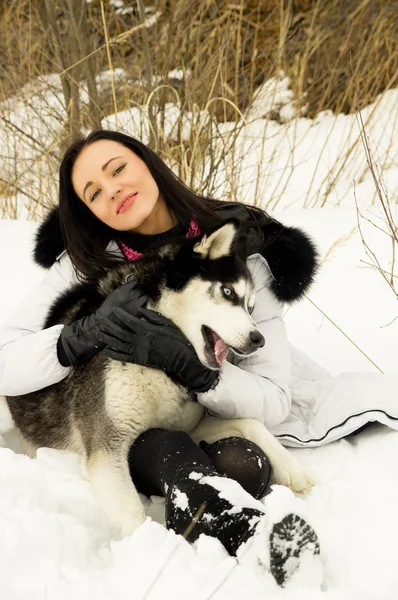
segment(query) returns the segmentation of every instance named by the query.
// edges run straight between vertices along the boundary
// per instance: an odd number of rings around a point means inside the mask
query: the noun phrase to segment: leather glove
[[[182,332],[172,321],[153,311],[141,307],[138,316],[144,319],[135,317],[123,309],[116,307],[113,311],[120,323],[106,319],[100,321],[98,337],[106,346],[104,354],[112,359],[141,365],[164,371],[176,382],[182,385],[192,392],[197,393],[203,392],[215,387],[218,382],[218,371],[207,368],[199,360],[194,348]]]
[[[128,314],[135,315],[147,303],[147,297],[140,289],[136,287],[136,282],[132,281],[122,285],[115,290],[108,296],[100,307],[92,314],[77,321],[71,325],[67,325],[63,328],[57,343],[57,352],[60,363],[64,366],[74,366],[90,358],[105,348],[105,344],[101,343],[97,336],[98,327],[100,320],[105,321],[114,319],[113,309],[116,307],[123,307]]]

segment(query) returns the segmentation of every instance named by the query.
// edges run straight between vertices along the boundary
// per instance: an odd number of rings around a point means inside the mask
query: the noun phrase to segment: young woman
[[[0,395],[15,396],[41,389],[65,378],[76,365],[103,351],[114,359],[162,369],[166,352],[170,375],[196,394],[198,401],[216,414],[231,418],[248,417],[260,420],[270,429],[275,429],[291,417],[291,357],[282,316],[282,303],[299,298],[311,282],[315,271],[316,253],[310,240],[298,229],[286,228],[259,209],[201,197],[183,185],[159,157],[143,144],[125,134],[98,130],[70,145],[61,162],[59,204],[39,230],[35,254],[38,263],[49,269],[45,277],[0,332]],[[42,329],[49,307],[60,294],[78,280],[92,280],[121,260],[137,260],[146,252],[177,236],[204,233],[231,216],[239,219],[246,240],[249,257],[247,263],[254,279],[256,298],[253,316],[268,343],[254,355],[241,359],[231,356],[217,372],[204,367],[177,327],[164,318],[151,321],[149,310],[135,334],[137,340],[152,328],[156,353],[145,357],[130,343],[127,356],[122,333],[129,326],[117,317],[112,309],[121,307],[131,315],[139,315],[145,299],[132,282],[118,288],[89,319],[83,318],[69,326],[58,325]],[[189,530],[188,539],[194,541],[202,533],[217,537],[232,555],[254,554],[282,585],[299,564],[304,551],[313,556],[315,577],[319,579],[319,546],[316,534],[302,517],[294,496],[285,489],[277,488],[268,495],[264,505],[254,501],[269,492],[270,467],[267,458],[257,446],[239,438],[228,438],[211,445],[196,446],[188,435],[176,431],[150,430],[141,436],[131,449],[128,457],[131,475],[138,490],[148,495],[163,493],[166,497],[166,522],[179,534]],[[177,501],[183,493],[189,499],[186,504]],[[281,518],[281,504],[286,503],[285,515]],[[186,367],[183,374],[179,368],[182,359]],[[273,506],[279,516],[273,519]],[[174,334],[166,339],[165,330]],[[19,369],[23,362],[24,378]],[[274,499],[281,493],[281,503]]]

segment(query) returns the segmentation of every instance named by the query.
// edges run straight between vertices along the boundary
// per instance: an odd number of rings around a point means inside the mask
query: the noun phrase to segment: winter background
[[[192,598],[196,600],[287,599],[395,599],[398,594],[397,547],[398,433],[376,425],[359,435],[316,449],[291,450],[313,473],[319,483],[302,499],[320,539],[327,580],[322,590],[313,590],[298,582],[280,590],[271,576],[237,564],[215,539],[203,537],[193,546],[163,527],[163,500],[156,497],[147,502],[149,519],[131,536],[121,541],[102,513],[88,483],[82,478],[79,457],[43,448],[34,461],[20,453],[15,431],[2,434],[0,453],[0,594],[3,599],[58,600],[73,598],[118,599]],[[304,300],[285,310],[290,341],[334,374],[346,371],[379,371],[398,376],[398,298],[379,270],[397,280],[393,246],[361,138],[361,122],[358,114],[343,115],[325,111],[312,120],[297,114],[287,78],[282,73],[261,87],[245,116],[235,147],[241,161],[240,200],[249,204],[254,193],[262,198],[264,207],[286,224],[301,226],[316,240],[323,262],[315,283]],[[28,219],[21,200],[15,219],[0,220],[0,325],[44,274],[30,259],[37,222]],[[360,112],[376,175],[397,224],[398,90],[390,90]],[[2,110],[15,125],[32,127],[38,137],[46,137],[48,129],[61,127],[46,111],[59,101],[51,90],[60,86],[57,74],[36,81],[24,90],[24,103],[14,96]],[[140,112],[133,108],[103,120],[103,127],[117,128],[144,138],[148,134]],[[167,103],[165,127],[172,131],[178,114],[178,105]],[[34,151],[31,145],[20,143],[17,154],[27,164]],[[219,167],[220,193],[229,171],[227,161]],[[280,123],[265,116],[276,107],[283,118]],[[43,107],[35,90],[49,87]],[[7,155],[4,139],[0,136],[1,155]],[[379,271],[372,264],[372,255],[378,257]],[[227,136],[229,124],[222,124]],[[5,430],[0,416],[0,431]]]

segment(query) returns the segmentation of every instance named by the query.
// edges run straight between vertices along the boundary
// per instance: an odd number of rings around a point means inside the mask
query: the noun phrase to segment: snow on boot
[[[252,534],[255,526],[263,516],[264,510],[261,503],[245,492],[237,482],[217,475],[207,475],[203,473],[194,471],[177,479],[168,491],[165,504],[166,514],[166,527],[182,535],[190,542],[195,542],[202,533],[220,540],[228,552],[234,556],[242,541]],[[235,501],[242,493],[246,504],[244,508]],[[225,487],[227,491],[232,489],[232,493],[226,494],[222,492]]]
[[[179,477],[170,488],[166,500],[166,525],[193,543],[202,534],[217,538],[231,555],[237,557],[239,563],[258,567],[271,573],[279,585],[284,585],[294,577],[298,572],[303,573],[305,585],[320,587],[322,580],[322,566],[319,555],[319,543],[315,532],[302,516],[305,506],[303,501],[295,497],[291,491],[283,486],[273,486],[272,491],[262,502],[255,499],[242,488],[236,481],[223,477],[196,472],[190,472]]]

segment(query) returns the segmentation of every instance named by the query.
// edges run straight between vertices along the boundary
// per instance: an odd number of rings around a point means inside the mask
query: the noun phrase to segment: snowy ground
[[[0,448],[0,591],[5,600],[117,599],[169,599],[220,600],[265,599],[386,600],[398,597],[398,575],[396,564],[398,473],[398,434],[378,426],[348,440],[337,442],[322,448],[291,451],[317,476],[318,484],[304,500],[320,538],[327,579],[322,593],[300,586],[279,590],[270,575],[254,573],[250,568],[237,565],[217,541],[203,537],[194,548],[162,526],[163,500],[154,498],[148,509],[155,520],[149,520],[128,539],[119,540],[99,509],[89,484],[82,479],[78,457],[42,448],[36,461],[21,455],[14,435],[6,435]],[[255,197],[256,183],[264,205],[286,224],[300,225],[313,236],[326,259],[308,298],[285,312],[290,341],[335,374],[344,371],[379,370],[397,376],[398,337],[397,300],[379,273],[369,267],[357,226],[354,191],[364,215],[380,226],[374,188],[361,144],[356,143],[359,134],[356,116],[320,114],[315,121],[303,118],[282,124],[260,118],[273,107],[262,97],[248,112],[240,138],[241,176],[236,184],[240,200],[248,202]],[[29,259],[35,224],[23,221],[0,221],[0,325],[43,274]],[[391,90],[379,101],[362,111],[374,155],[383,172],[383,180],[391,199],[397,223],[398,90]],[[9,138],[4,130],[0,143],[2,156],[11,156],[1,167],[18,177],[23,190],[33,181],[33,194],[40,194],[42,179],[52,190],[56,181],[27,163],[37,152],[23,139]],[[10,120],[39,139],[53,140],[59,122],[51,116],[56,105],[51,91],[46,95],[49,115],[31,91],[31,105],[10,99]],[[363,235],[388,272],[391,268],[391,246],[386,235],[362,219]],[[137,109],[119,114],[119,127],[138,135],[142,130]],[[285,105],[285,118],[291,110],[285,80],[280,80],[279,101]],[[168,104],[168,128],[177,119],[178,108]],[[228,165],[219,168],[220,195],[227,175]],[[52,78],[39,83],[58,85]],[[103,126],[116,126],[110,118]],[[19,149],[14,161],[14,144]],[[326,207],[319,208],[327,197]]]
[[[300,598],[351,599],[397,598],[396,542],[398,535],[396,500],[398,493],[398,434],[379,426],[349,441],[341,441],[319,449],[294,450],[296,456],[314,472],[320,482],[304,500],[320,538],[328,581],[324,591],[318,592],[299,586],[279,591],[269,575],[254,573],[247,567],[238,566],[217,541],[205,537],[194,548],[153,520],[149,520],[128,539],[118,540],[98,507],[88,483],[82,479],[78,458],[43,448],[35,461],[4,447],[0,451],[0,565],[2,597],[6,599],[53,600],[74,597],[83,599],[170,598],[221,599]],[[354,210],[324,209],[285,211],[283,221],[302,225],[316,238],[323,256],[336,240],[343,239],[330,254],[309,297],[357,343],[383,371],[398,375],[398,319],[388,325],[397,315],[396,300],[379,274],[361,264],[364,255],[358,232],[348,235],[356,225]],[[344,370],[375,370],[374,366],[305,299],[286,313],[290,340],[335,373]],[[0,276],[2,283],[1,314],[3,320],[42,275],[29,260],[30,245],[35,225],[22,221],[1,221],[0,226]],[[388,246],[382,244],[370,225],[366,233],[388,260]],[[149,513],[161,522],[163,507],[161,499],[155,499]],[[12,436],[7,436],[3,445],[17,448]]]

